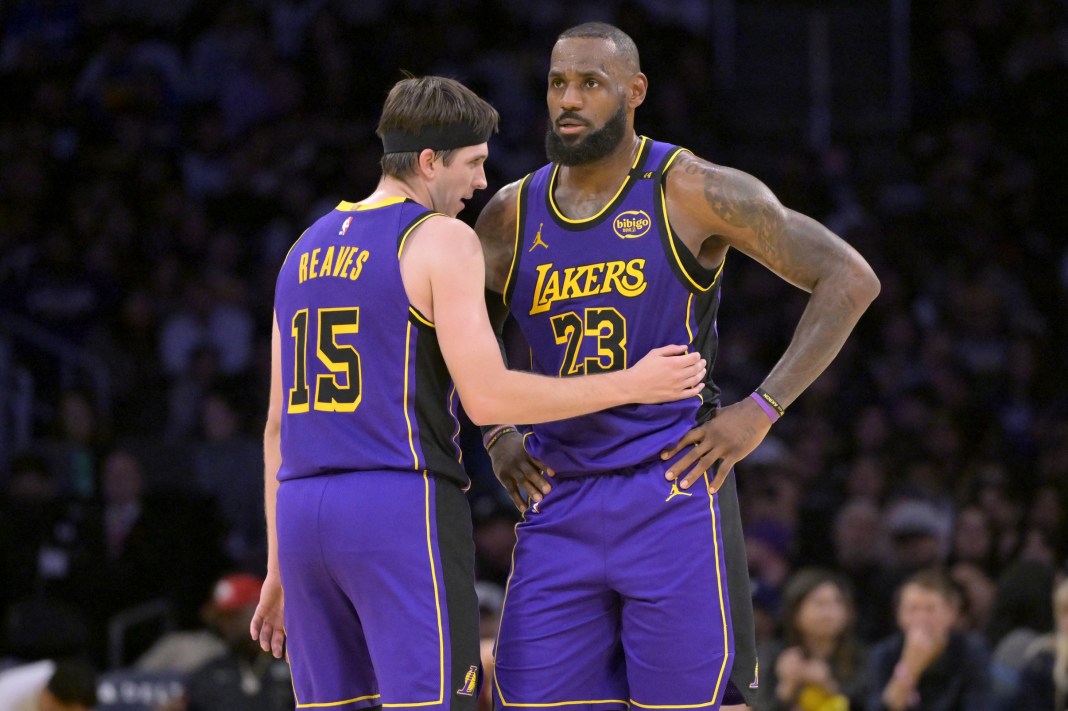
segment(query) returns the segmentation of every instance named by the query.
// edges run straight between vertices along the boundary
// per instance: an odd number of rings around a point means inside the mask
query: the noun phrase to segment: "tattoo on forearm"
[[[783,278],[812,293],[789,347],[766,380],[766,387],[786,404],[792,402],[832,361],[870,301],[863,301],[871,289],[862,288],[866,279],[848,246],[815,220],[784,208],[759,181],[738,172],[689,157],[679,167],[700,182],[705,204],[719,220],[738,230],[738,241],[731,244],[758,258]],[[689,188],[696,193],[697,184],[695,179]]]
[[[866,306],[858,301],[856,294],[850,288],[823,290],[813,296],[803,314],[789,348],[767,378],[768,388],[790,403],[826,369],[840,349]],[[847,269],[843,265],[829,278],[840,282],[849,280],[845,273]]]

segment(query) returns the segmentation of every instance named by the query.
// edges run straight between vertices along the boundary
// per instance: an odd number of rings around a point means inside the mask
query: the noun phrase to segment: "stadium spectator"
[[[766,711],[788,710],[813,711],[863,707],[867,690],[866,653],[853,628],[855,614],[848,582],[839,574],[817,568],[803,568],[793,575],[784,588],[783,623],[781,637],[761,651],[763,672],[758,700],[759,708]]]
[[[942,709],[949,711],[980,711],[994,708],[990,689],[989,651],[981,636],[963,634],[954,630],[961,601],[960,593],[950,579],[939,570],[927,569],[914,573],[899,587],[896,608],[898,632],[880,642],[871,650],[867,709],[897,711],[909,708]]]
[[[186,684],[186,695],[171,700],[157,711],[280,711],[294,708],[295,704],[288,665],[285,661],[276,659],[261,650],[257,641],[250,639],[248,631],[258,600],[262,579],[250,574],[235,573],[224,576],[217,582],[205,612],[208,627],[222,644],[222,652],[210,657],[189,674]],[[179,658],[172,658],[169,664],[184,666],[191,661],[186,655],[191,651],[182,641],[176,640],[178,645],[169,651],[179,653]],[[206,657],[214,644],[197,644],[194,657]],[[158,648],[155,654],[166,655],[168,650]]]

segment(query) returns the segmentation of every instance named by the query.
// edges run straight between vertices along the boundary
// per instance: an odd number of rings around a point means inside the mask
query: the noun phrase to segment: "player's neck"
[[[383,176],[375,190],[372,194],[360,201],[360,204],[374,204],[388,199],[401,197],[410,199],[422,205],[428,209],[433,209],[432,201],[429,190],[425,186],[418,183],[413,184],[391,176]]]
[[[560,186],[566,189],[592,193],[616,189],[632,168],[641,145],[641,139],[632,131],[610,154],[596,161],[584,164],[571,166],[561,166],[558,179]]]

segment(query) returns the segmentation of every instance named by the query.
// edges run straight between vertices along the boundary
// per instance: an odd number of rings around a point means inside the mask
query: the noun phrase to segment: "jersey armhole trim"
[[[448,217],[442,213],[429,211],[415,218],[409,225],[402,230],[398,239],[397,258],[400,258],[404,248],[407,239],[416,228],[431,217],[439,216]]]
[[[516,208],[515,231],[512,261],[506,279],[502,295],[502,301],[506,307],[509,306],[510,296],[514,287],[515,277],[520,257],[520,247],[522,243],[522,229],[524,222],[524,210],[526,203],[526,195],[533,173],[525,175],[521,182],[516,200]]]
[[[684,152],[693,154],[687,148],[677,147],[668,156],[660,169],[660,178],[657,185],[659,196],[658,207],[664,227],[665,240],[674,258],[674,264],[678,267],[678,272],[692,288],[700,292],[708,292],[716,285],[722,272],[726,259],[724,258],[714,270],[705,268],[700,265],[695,256],[688,254],[689,260],[685,259],[679,248],[681,242],[671,226],[668,214],[666,199],[666,184],[667,174],[671,166],[677,157]],[[705,276],[699,273],[705,271]],[[687,266],[686,261],[692,262]]]
[[[409,305],[409,314],[417,323],[432,329],[435,329],[435,324],[418,310],[414,305]]]

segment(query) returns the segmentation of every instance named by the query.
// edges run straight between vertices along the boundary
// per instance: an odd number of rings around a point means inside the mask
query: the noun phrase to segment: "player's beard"
[[[627,126],[625,102],[621,102],[619,109],[601,128],[591,132],[584,138],[572,143],[565,142],[556,132],[551,122],[546,133],[545,142],[546,153],[549,161],[564,166],[572,166],[588,164],[606,157],[623,141]]]

